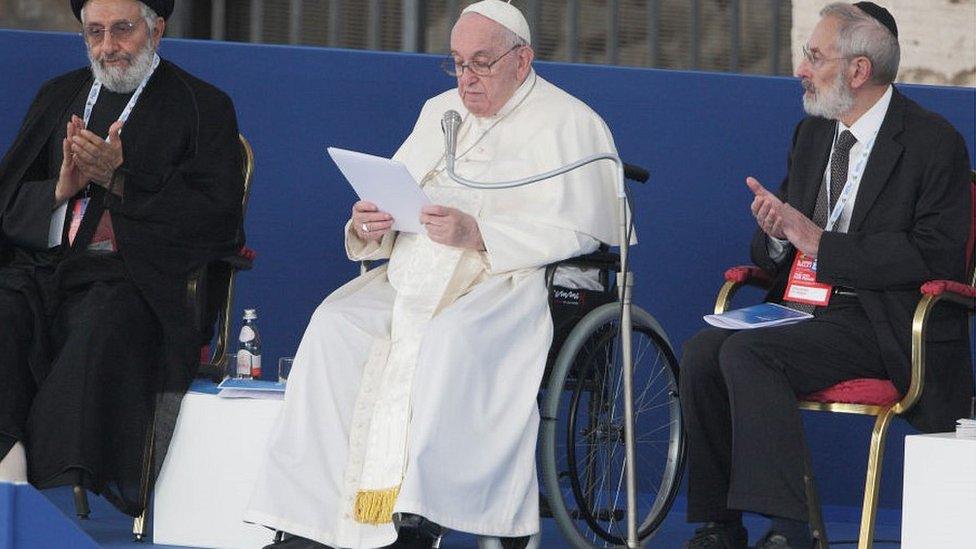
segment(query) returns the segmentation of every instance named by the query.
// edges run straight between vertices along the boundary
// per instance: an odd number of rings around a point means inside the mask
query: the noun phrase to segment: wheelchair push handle
[[[624,163],[623,166],[625,178],[631,180],[641,183],[645,183],[649,178],[649,171],[642,167],[634,164]]]

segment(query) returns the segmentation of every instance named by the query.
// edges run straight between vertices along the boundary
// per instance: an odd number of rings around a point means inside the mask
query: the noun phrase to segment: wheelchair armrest
[[[556,267],[562,265],[569,265],[583,267],[592,267],[615,270],[619,268],[620,258],[618,253],[600,250],[588,254],[566,259],[550,265],[550,267]]]
[[[368,260],[360,260],[357,262],[359,266],[359,274],[362,275],[372,270],[382,266],[387,263],[389,258],[380,258],[382,259]]]
[[[596,268],[606,273],[620,270],[620,261],[619,254],[601,248],[597,251],[587,254],[570,258],[554,263],[547,265],[545,272],[546,289],[551,289],[556,269],[561,266],[572,266],[588,268]],[[603,281],[609,289],[611,282],[608,274],[607,278]]]

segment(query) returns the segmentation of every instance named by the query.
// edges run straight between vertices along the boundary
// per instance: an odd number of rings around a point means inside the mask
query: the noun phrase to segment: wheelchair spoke
[[[562,426],[555,441],[556,475],[546,478],[546,496],[563,531],[569,528],[593,546],[619,546],[625,544],[627,511],[623,364],[616,307],[611,311],[608,306],[603,324],[593,324],[585,338],[576,338],[572,353],[560,357],[560,368],[568,374],[561,390],[551,388],[547,399],[556,398],[561,403],[557,412],[550,412]],[[653,335],[653,330],[636,321],[633,334],[635,443],[637,447],[635,462],[638,475],[637,517],[639,538],[644,539],[652,533],[663,518],[678,488],[683,444],[681,437],[680,411],[677,399],[677,373],[673,355],[663,339]]]
[[[658,409],[671,407],[671,403],[668,401],[660,402],[656,402],[652,399],[651,403],[638,407],[635,402],[635,415],[640,415],[641,413],[650,412]]]

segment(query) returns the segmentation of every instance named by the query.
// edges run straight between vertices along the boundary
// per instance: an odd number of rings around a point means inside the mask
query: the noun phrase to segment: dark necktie
[[[829,207],[827,197],[828,191],[826,182],[822,183],[812,219],[819,227],[825,228],[829,214],[833,209],[848,179],[848,171],[850,150],[857,140],[848,129],[841,133],[836,142],[831,157],[830,170]],[[786,301],[784,304],[794,309],[804,312],[813,313],[816,307],[812,304],[791,302]]]
[[[831,157],[831,162],[829,183],[829,208],[827,198],[827,185],[822,185],[819,193],[812,220],[821,228],[825,227],[830,213],[833,209],[848,179],[848,173],[850,150],[857,140],[848,129],[841,133],[836,142]]]

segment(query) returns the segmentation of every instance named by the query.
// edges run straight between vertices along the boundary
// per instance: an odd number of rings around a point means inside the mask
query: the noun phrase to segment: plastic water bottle
[[[244,309],[243,322],[239,336],[239,348],[237,355],[236,377],[246,379],[259,378],[261,374],[261,353],[260,338],[256,324],[257,314],[255,309]]]

